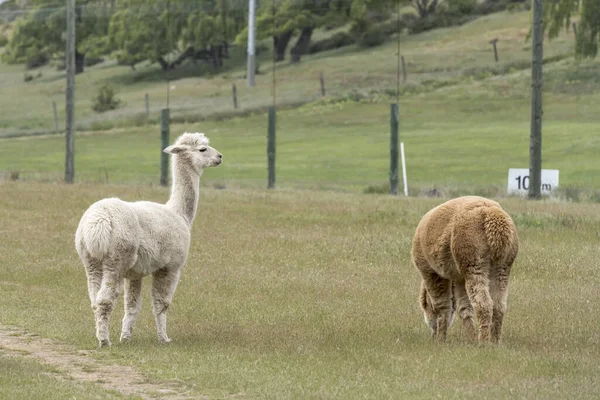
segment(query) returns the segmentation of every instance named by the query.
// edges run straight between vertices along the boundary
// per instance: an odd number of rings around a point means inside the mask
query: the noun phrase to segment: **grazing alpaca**
[[[166,332],[166,313],[179,280],[180,270],[186,261],[190,242],[190,229],[196,213],[199,195],[199,182],[203,168],[218,166],[222,160],[222,154],[208,145],[209,141],[202,133],[185,133],[176,140],[175,144],[165,148],[164,152],[172,154],[172,170],[173,180],[170,198],[165,205],[146,201],[126,202],[116,198],[103,199],[91,205],[81,218],[75,237],[76,249],[85,267],[88,283],[88,291],[95,317],[96,334],[100,347],[110,346],[108,325],[109,318],[124,283],[125,289],[125,315],[122,322],[121,341],[130,339],[133,327],[141,309],[141,289],[143,277],[152,274],[151,294],[159,342],[170,342]]]
[[[510,271],[518,252],[518,237],[513,221],[497,202],[477,196],[465,196],[448,201],[434,208],[424,215],[417,228],[412,245],[412,262],[421,274],[422,279],[419,298],[425,321],[430,327],[434,338],[444,342],[455,308],[462,320],[470,337],[481,342],[499,342],[506,305]],[[478,327],[477,335],[472,315],[477,318]]]

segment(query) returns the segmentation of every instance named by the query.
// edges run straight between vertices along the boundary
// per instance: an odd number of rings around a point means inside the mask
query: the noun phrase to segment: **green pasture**
[[[435,187],[448,195],[472,192],[505,194],[509,168],[529,168],[529,101],[526,95],[527,85],[515,76],[508,93],[502,93],[502,84],[495,82],[475,82],[468,86],[447,88],[425,95],[406,98],[400,104],[400,136],[405,145],[409,193],[418,195]],[[370,187],[385,191],[389,168],[389,103],[343,102],[310,104],[296,109],[279,111],[277,119],[277,185],[281,188],[339,189],[361,192]],[[600,162],[596,150],[600,144],[595,132],[599,117],[591,105],[598,100],[598,94],[576,96],[556,91],[545,95],[545,117],[543,127],[543,168],[560,169],[560,186],[594,190],[600,189]],[[145,184],[158,183],[160,163],[160,131],[156,124],[144,127],[115,129],[107,132],[82,133],[76,137],[75,175],[78,182]],[[203,131],[210,137],[212,145],[224,154],[225,164],[205,175],[203,185],[260,188],[266,186],[266,114],[225,120],[171,125],[171,140],[184,131]],[[59,136],[1,139],[0,154],[0,171],[20,172],[19,179],[57,181],[64,176],[64,138]]]
[[[503,343],[497,347],[471,345],[459,324],[451,326],[448,343],[441,345],[432,342],[417,305],[418,275],[409,262],[410,241],[421,215],[443,200],[313,191],[219,190],[205,188],[202,192],[189,257],[169,313],[168,331],[174,343],[164,346],[157,344],[146,279],[144,289],[144,306],[131,344],[118,344],[122,299],[111,321],[112,348],[91,353],[100,362],[118,363],[134,367],[155,384],[176,382],[188,395],[212,398],[459,398],[551,398],[555,399],[596,398],[600,392],[600,343],[594,314],[599,306],[597,256],[600,205],[526,201],[513,198],[501,201],[519,228],[521,248],[511,279]],[[110,196],[166,202],[168,189],[103,185],[76,185],[8,182],[0,185],[0,257],[1,323],[16,326],[79,349],[95,349],[96,343],[84,272],[73,246],[74,233],[81,214],[95,200]],[[1,380],[0,390],[10,390],[11,381]],[[217,169],[205,172],[208,179]]]

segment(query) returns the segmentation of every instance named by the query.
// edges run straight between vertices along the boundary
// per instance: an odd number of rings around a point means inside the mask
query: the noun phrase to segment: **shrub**
[[[449,0],[449,9],[457,12],[463,14],[468,14],[472,13],[475,8],[477,4],[477,0]]]
[[[340,32],[335,34],[328,38],[311,43],[308,50],[308,54],[312,54],[324,51],[332,50],[347,46],[355,43],[355,39],[351,38],[353,37],[347,33],[343,32]]]
[[[439,28],[455,26],[461,25],[475,18],[470,15],[464,15],[458,12],[449,10],[450,11],[439,12],[417,20],[410,26],[410,33],[413,34],[419,33]]]
[[[115,93],[113,89],[108,85],[103,85],[99,90],[96,96],[93,100],[92,109],[96,112],[100,113],[118,108],[122,102],[115,97]]]
[[[50,58],[48,54],[44,52],[38,52],[36,51],[26,59],[26,68],[29,69],[33,69],[45,65],[49,62]]]
[[[401,32],[408,27],[407,19],[403,18],[399,20],[395,19],[379,24],[380,28],[386,36],[394,35],[399,31]]]
[[[361,47],[374,47],[380,45],[384,43],[387,36],[382,28],[378,25],[373,25],[366,30],[359,38],[358,43]]]
[[[0,35],[0,48],[5,47],[8,43],[9,40],[8,39],[5,35]]]
[[[33,75],[26,72],[24,75],[24,82],[29,82],[33,80],[34,78],[34,76]]]
[[[85,56],[84,64],[86,67],[90,67],[103,62],[104,60],[102,57],[88,56],[86,58]]]

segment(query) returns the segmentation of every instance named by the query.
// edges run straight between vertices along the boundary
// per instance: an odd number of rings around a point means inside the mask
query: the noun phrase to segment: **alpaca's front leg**
[[[142,287],[142,279],[132,280],[126,279],[124,287],[124,300],[125,314],[122,321],[122,328],[120,340],[122,342],[127,341],[131,338],[132,330],[134,326],[141,309],[142,303],[141,289]]]
[[[153,305],[153,312],[155,316],[158,338],[159,341],[165,343],[171,342],[167,335],[166,326],[166,312],[171,303],[173,296],[179,280],[180,272],[179,267],[172,269],[163,269],[156,272],[153,275],[151,294]]]

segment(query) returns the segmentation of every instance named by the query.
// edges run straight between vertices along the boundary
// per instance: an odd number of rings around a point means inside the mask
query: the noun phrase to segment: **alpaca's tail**
[[[89,210],[80,224],[81,238],[82,245],[91,256],[98,259],[103,259],[108,251],[109,247],[112,229],[112,224],[108,214],[99,210]]]
[[[509,255],[515,256],[518,249],[518,240],[515,226],[510,216],[505,211],[498,207],[487,207],[485,212],[484,221],[484,231],[494,259],[498,261],[505,260]]]

